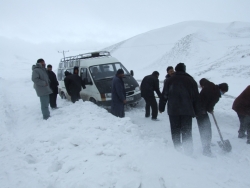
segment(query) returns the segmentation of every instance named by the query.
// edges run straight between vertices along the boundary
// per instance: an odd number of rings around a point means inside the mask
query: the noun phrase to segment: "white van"
[[[67,71],[73,73],[74,66],[79,66],[79,75],[84,81],[86,85],[86,89],[82,89],[80,93],[81,98],[85,101],[91,101],[96,104],[102,106],[107,107],[111,107],[111,91],[112,79],[115,75],[118,69],[123,69],[124,73],[124,77],[123,79],[125,87],[127,104],[135,106],[141,98],[141,94],[140,92],[139,85],[133,76],[133,70],[130,74],[127,70],[118,60],[111,56],[109,52],[105,51],[100,51],[96,52],[92,52],[64,58],[60,60],[58,69],[57,76],[59,84],[59,94],[62,98],[66,98],[70,100],[70,97],[67,93],[64,83],[64,79],[65,77],[64,72]]]

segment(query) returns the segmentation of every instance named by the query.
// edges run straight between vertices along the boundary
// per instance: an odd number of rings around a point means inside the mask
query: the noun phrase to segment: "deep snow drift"
[[[221,70],[219,64],[217,68],[211,69],[203,75],[213,75],[214,83],[219,83],[225,79],[229,84],[231,93],[222,97],[215,107],[215,115],[225,140],[229,139],[233,147],[232,152],[226,154],[222,152],[217,143],[220,139],[211,117],[213,135],[212,139],[214,158],[209,158],[202,155],[202,149],[196,119],[193,119],[193,134],[194,152],[193,156],[188,156],[174,149],[171,138],[169,120],[166,112],[158,115],[160,121],[155,122],[144,117],[144,104],[143,99],[136,108],[126,108],[126,117],[121,119],[113,116],[104,109],[89,102],[80,101],[74,104],[68,101],[57,98],[59,109],[51,111],[51,118],[46,121],[42,120],[39,99],[36,95],[31,78],[31,66],[35,60],[31,62],[26,59],[14,58],[4,56],[0,61],[0,105],[0,188],[91,188],[95,187],[120,188],[150,188],[154,187],[167,188],[180,188],[184,187],[193,188],[219,188],[223,187],[230,188],[250,188],[250,147],[246,143],[246,139],[237,139],[239,124],[238,117],[231,107],[234,99],[249,83],[249,69],[243,80],[241,73],[237,74],[234,68],[230,69],[230,64],[226,65],[227,75],[223,76],[216,72]],[[206,62],[201,66],[197,63],[187,65],[188,70],[198,73],[208,69],[212,64]],[[138,60],[133,66],[136,73],[141,69],[144,62]],[[166,65],[162,69],[156,67],[144,69],[150,73],[156,69],[161,72],[162,80]],[[125,66],[130,67],[124,62],[129,62],[132,58],[128,55],[128,61],[121,61]],[[243,89],[239,91],[236,83]],[[152,57],[158,50],[152,51]],[[200,78],[195,74],[196,82]],[[244,64],[244,60],[237,62]]]

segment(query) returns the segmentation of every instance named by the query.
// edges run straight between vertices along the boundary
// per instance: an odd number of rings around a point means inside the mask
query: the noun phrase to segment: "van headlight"
[[[107,93],[105,94],[106,98],[111,98],[112,96],[112,94],[111,93]]]
[[[139,86],[138,88],[137,86],[135,89],[135,92],[139,92],[140,90]]]

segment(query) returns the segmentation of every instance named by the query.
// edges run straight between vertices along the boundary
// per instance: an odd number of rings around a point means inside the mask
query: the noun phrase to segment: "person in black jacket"
[[[217,102],[218,102],[221,95],[228,91],[228,85],[225,83],[221,83],[223,84],[216,85],[212,82],[211,82],[204,78],[203,77],[200,81],[200,86],[201,84],[202,89],[199,95],[199,109],[197,117],[196,117],[199,130],[203,149],[203,155],[208,156],[212,156],[211,147],[212,132],[211,129],[211,123],[207,112],[212,113],[213,113],[214,107]]]
[[[80,95],[81,87],[84,89],[86,88],[85,85],[84,81],[81,79],[79,75],[78,76],[79,71],[78,67],[74,67],[74,73],[70,75],[69,74],[66,70],[65,75],[66,76],[64,80],[65,85],[67,92],[71,97],[71,101],[74,103],[80,99]]]
[[[158,110],[157,102],[155,98],[154,91],[156,92],[159,98],[161,97],[161,93],[159,89],[159,82],[158,78],[159,76],[159,72],[155,71],[150,75],[146,76],[143,79],[140,87],[141,91],[141,97],[143,97],[146,103],[145,110],[145,117],[149,117],[150,115],[150,106],[152,110],[152,120],[157,120]]]
[[[159,105],[159,109],[160,113],[165,111],[165,106],[167,102],[167,109],[170,121],[171,130],[172,138],[174,145],[177,150],[180,150],[182,145],[184,150],[186,154],[192,154],[193,150],[192,135],[192,117],[196,116],[198,109],[198,87],[196,82],[190,75],[186,73],[186,67],[184,63],[179,63],[175,68],[176,74],[166,80],[163,90]]]
[[[58,91],[58,86],[59,84],[57,78],[55,74],[52,70],[52,65],[47,65],[47,71],[50,81],[50,85],[49,83],[51,90],[54,92],[49,95],[50,99],[50,106],[52,109],[56,109],[57,107],[57,103],[56,103]]]
[[[118,69],[116,75],[113,77],[111,90],[112,94],[111,107],[111,112],[113,115],[121,118],[125,116],[124,107],[124,106],[126,103],[126,94],[123,79],[122,79],[124,75],[124,71],[122,69]]]

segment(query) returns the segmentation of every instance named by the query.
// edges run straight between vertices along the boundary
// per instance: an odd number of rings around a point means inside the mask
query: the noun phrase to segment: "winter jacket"
[[[167,107],[168,113],[168,114],[173,116],[178,115],[178,116],[182,115],[195,117],[198,112],[198,87],[196,81],[188,74],[184,72],[179,71],[169,78],[164,85],[162,96],[160,99],[159,106],[159,111],[163,112],[165,110],[165,106],[168,101]]]
[[[164,83],[165,85],[166,80],[170,78],[171,77],[168,73],[165,77]]]
[[[149,76],[145,76],[143,79],[140,87],[141,91],[141,97],[147,98],[152,97],[154,97],[154,91],[156,92],[159,98],[161,97],[161,93],[159,89],[159,80],[156,76],[152,75],[147,75]]]
[[[235,100],[233,104],[232,109],[238,113],[240,115],[246,115],[250,116],[250,84]]]
[[[59,84],[56,76],[54,72],[52,71],[47,71],[50,81],[50,87],[52,90],[54,94],[58,94],[58,86]]]
[[[219,86],[214,84],[213,82],[208,81],[208,82],[204,84],[202,89],[199,95],[199,114],[206,114],[206,112],[212,112],[214,109],[215,104],[219,101],[219,99],[221,96]]]
[[[67,75],[64,80],[65,85],[67,92],[70,96],[73,94],[78,94],[81,90],[81,86],[84,90],[86,88],[84,83],[80,77],[76,74],[67,74],[65,71],[65,75]]]
[[[116,116],[120,117],[124,117],[124,100],[126,100],[126,94],[123,80],[117,76],[114,76],[112,82],[112,89],[111,87],[112,93],[111,109],[111,113]]]
[[[34,89],[35,89],[37,94],[40,98],[40,96],[48,95],[52,93],[52,91],[49,86],[50,82],[46,69],[42,67],[43,66],[39,63],[36,63],[38,64],[32,66],[32,78],[31,78],[34,83]]]

